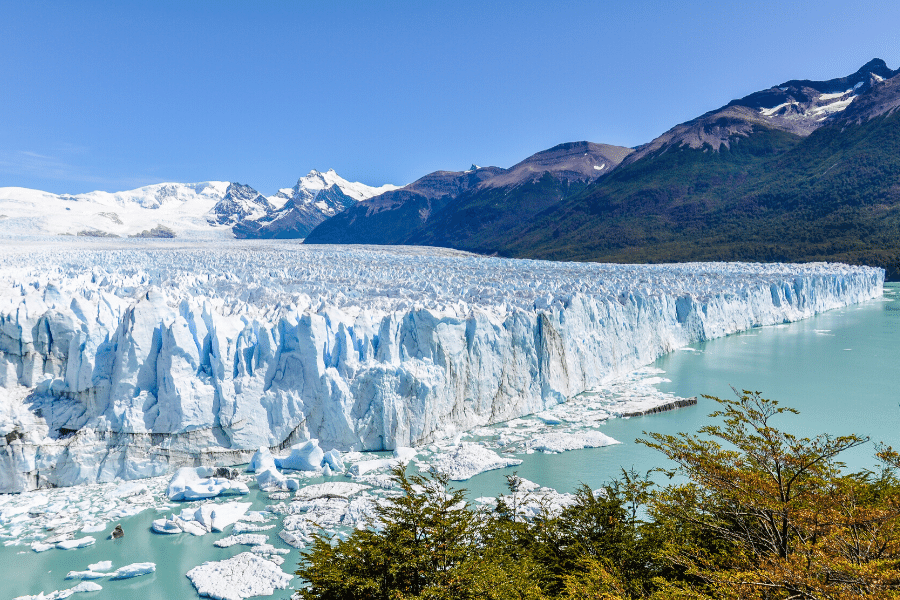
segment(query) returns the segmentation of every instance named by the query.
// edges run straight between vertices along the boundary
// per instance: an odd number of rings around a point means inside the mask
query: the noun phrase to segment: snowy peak
[[[121,192],[96,191],[82,194],[54,194],[42,191],[16,187],[0,188],[0,235],[80,235],[110,237],[137,235],[158,226],[180,230],[210,230],[204,215],[226,195],[228,182],[208,181],[197,183],[161,183]]]
[[[392,185],[373,187],[357,182],[351,182],[339,176],[332,168],[323,173],[317,170],[311,170],[307,175],[300,178],[292,188],[284,188],[267,200],[270,207],[264,214],[249,217],[234,226],[234,234],[240,238],[304,238],[317,225],[363,200],[397,188]]]
[[[246,219],[259,218],[274,208],[264,196],[251,187],[237,183],[231,183],[228,187],[224,197],[209,211],[209,219],[211,224],[226,225],[233,225]]]
[[[886,81],[900,74],[900,69],[893,71],[880,59],[873,59],[851,75],[824,81],[792,80],[732,101],[726,105],[673,128],[651,142],[640,147],[624,161],[630,164],[650,154],[664,152],[669,148],[684,146],[697,149],[708,145],[715,152],[723,145],[727,148],[733,136],[748,136],[760,128],[780,130],[805,137],[817,129],[838,119],[845,110],[860,99],[866,98]]]

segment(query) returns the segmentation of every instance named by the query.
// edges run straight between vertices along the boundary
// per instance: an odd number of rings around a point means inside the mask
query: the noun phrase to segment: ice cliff
[[[677,347],[758,326],[786,322],[882,295],[882,270],[833,264],[698,264],[638,266],[541,262],[477,257],[440,249],[299,246],[288,243],[239,243],[231,246],[121,243],[103,246],[73,242],[65,246],[4,247],[0,253],[0,492],[159,475],[180,466],[245,463],[260,446],[280,448],[316,437],[324,449],[374,450],[416,445],[474,427],[544,410],[602,382],[646,364]]]

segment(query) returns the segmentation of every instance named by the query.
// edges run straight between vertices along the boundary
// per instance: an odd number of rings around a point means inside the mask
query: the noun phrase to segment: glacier
[[[534,261],[483,257],[440,248],[335,246],[319,247],[272,241],[213,243],[167,240],[24,240],[0,246],[0,492],[158,476],[182,467],[245,464],[261,446],[279,452],[314,438],[323,450],[384,450],[428,444],[475,428],[547,410],[586,390],[626,374],[679,347],[755,327],[792,321],[882,295],[882,269],[834,264],[704,263],[644,266]]]

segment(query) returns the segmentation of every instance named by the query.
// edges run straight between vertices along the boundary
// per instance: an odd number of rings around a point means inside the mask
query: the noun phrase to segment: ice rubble
[[[170,500],[176,501],[187,500],[196,500],[215,497],[225,493],[248,494],[250,489],[245,484],[241,482],[213,476],[216,470],[209,467],[183,467],[178,470],[170,481],[167,494]]]
[[[186,574],[200,595],[221,600],[240,600],[253,596],[272,595],[275,589],[286,589],[293,578],[273,562],[265,559],[251,552],[245,552],[223,561],[210,561],[192,569]]]
[[[793,265],[709,264],[638,266],[541,262],[467,256],[443,250],[343,247],[305,247],[287,243],[236,244],[229,246],[105,244],[102,250],[88,243],[67,242],[50,251],[42,244],[0,247],[0,492],[160,475],[183,465],[245,463],[259,446],[282,448],[314,437],[323,449],[374,450],[427,444],[440,437],[542,411],[684,345],[757,326],[791,321],[882,294],[883,270],[830,264]]]
[[[67,598],[76,593],[98,591],[102,590],[102,586],[93,582],[88,581],[84,581],[71,588],[64,590],[58,590],[45,595],[42,593],[35,595],[31,595],[19,596],[13,600],[61,600]]]
[[[154,520],[151,527],[155,532],[163,534],[175,534],[184,532],[199,536],[214,531],[219,533],[242,518],[252,504],[248,502],[240,502],[218,503],[208,502],[196,507],[184,508],[179,515],[172,515],[168,518]]]
[[[499,456],[493,451],[475,443],[464,442],[449,451],[434,458],[433,465],[435,469],[446,474],[452,480],[459,481],[466,480],[482,472],[521,464],[523,460]]]
[[[527,443],[528,447],[535,450],[550,453],[557,453],[575,449],[594,448],[621,443],[599,431],[586,431],[577,433],[557,432],[552,432],[536,436]]]

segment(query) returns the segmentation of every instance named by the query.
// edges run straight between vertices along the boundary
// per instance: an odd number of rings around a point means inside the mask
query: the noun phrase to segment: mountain
[[[311,230],[324,221],[362,201],[397,188],[392,185],[373,187],[356,182],[350,182],[342,178],[332,169],[323,174],[313,169],[308,175],[299,179],[295,187],[281,189],[276,195],[268,199],[271,209],[264,214],[254,218],[249,218],[236,225],[233,230],[237,238],[304,238]]]
[[[0,235],[76,235],[102,237],[173,237],[181,235],[222,238],[243,237],[265,238],[304,237],[312,227],[347,207],[374,195],[395,189],[392,185],[373,187],[345,180],[330,170],[324,173],[313,171],[301,178],[293,188],[284,188],[268,199],[252,187],[235,182],[163,183],[115,193],[99,191],[75,195],[57,194],[17,187],[0,188]]]
[[[578,153],[565,144],[519,163],[536,165],[528,169],[513,167],[443,203],[423,217],[412,213],[402,202],[385,203],[378,196],[335,218],[354,221],[341,237],[336,235],[338,222],[327,221],[306,239],[318,241],[427,244],[511,257],[610,262],[659,262],[713,260],[778,261],[839,261],[885,267],[890,279],[900,279],[900,71],[892,70],[877,58],[850,75],[825,81],[794,80],[748,95],[673,128],[631,152],[621,148],[598,178],[585,178],[583,166],[571,176],[563,167],[542,170],[541,165],[573,160]],[[398,216],[388,229],[383,211],[391,210]],[[511,177],[516,170],[531,173],[523,178]]]
[[[231,184],[227,182],[214,181],[190,184],[174,183],[155,184],[128,191],[111,193],[99,191],[75,195],[64,194],[59,195],[41,191],[14,187],[0,188],[0,236],[61,234],[97,236],[101,237],[138,235],[157,227],[179,232],[221,234],[228,235],[230,230],[222,227],[211,227],[208,218],[211,210],[223,201]]]
[[[612,170],[630,153],[630,149],[587,142],[575,142],[560,145],[532,156],[508,169],[472,166],[469,170],[460,172],[439,171],[429,174],[405,187],[370,199],[326,221],[308,235],[304,243],[365,243],[384,244],[415,243],[452,246],[463,237],[460,228],[467,231],[508,226],[507,220],[516,221],[532,213],[536,213]],[[522,201],[524,197],[531,198],[532,202]]]
[[[208,220],[212,224],[233,226],[247,219],[258,219],[271,211],[273,207],[264,196],[249,186],[238,183],[230,183],[224,196],[209,212]]]
[[[867,81],[841,110],[834,110],[808,135],[759,124],[746,133],[733,133],[716,151],[712,147],[668,146],[623,165],[602,182],[506,235],[490,239],[492,251],[508,255],[570,260],[595,260],[621,262],[658,262],[711,260],[788,261],[839,261],[885,267],[890,279],[900,279],[900,110],[900,75],[895,71],[892,77]]]

